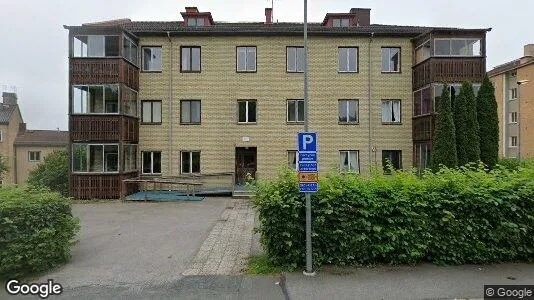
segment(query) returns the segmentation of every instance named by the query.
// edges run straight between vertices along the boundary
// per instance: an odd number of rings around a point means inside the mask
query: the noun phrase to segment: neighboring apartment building
[[[534,128],[534,44],[524,45],[524,55],[520,58],[498,66],[487,73],[495,88],[495,95],[498,106],[499,122],[499,133],[500,137],[499,152],[501,157],[534,157],[534,136],[531,129]]]
[[[21,184],[25,183],[30,172],[34,169],[43,161],[44,157],[55,150],[63,150],[67,149],[69,140],[67,131],[37,130],[26,130],[26,125],[23,120],[17,101],[17,97],[16,93],[4,92],[2,94],[3,101],[0,105],[0,154],[5,161],[8,167],[8,171],[0,178],[2,185],[8,185]]]
[[[118,198],[121,180],[139,176],[171,176],[200,173],[235,172],[235,181],[241,184],[248,173],[259,179],[273,178],[279,166],[285,162],[294,167],[296,163],[296,133],[303,130],[303,23],[272,23],[272,9],[265,9],[266,22],[246,23],[214,22],[210,12],[200,12],[194,7],[186,7],[182,21],[164,22],[133,22],[127,19],[65,27],[69,30],[71,165],[71,194],[78,198]],[[426,165],[432,142],[434,101],[440,82],[457,83],[464,81],[481,82],[485,72],[485,36],[488,29],[437,28],[370,24],[370,9],[355,8],[346,13],[327,13],[322,23],[309,23],[309,130],[318,131],[320,171],[338,170],[364,173],[389,158],[397,168]]]

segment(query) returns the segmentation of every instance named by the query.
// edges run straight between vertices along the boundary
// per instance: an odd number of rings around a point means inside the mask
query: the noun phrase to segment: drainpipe
[[[372,40],[374,36],[374,32],[372,32],[369,39],[368,46],[368,99],[369,103],[368,118],[368,142],[369,150],[368,148],[369,154],[369,172],[370,170],[371,164],[372,150],[373,146],[371,145],[372,139],[372,131],[371,127],[372,119],[371,121],[372,115],[371,111],[372,109],[371,88],[371,46]]]
[[[168,174],[172,177],[172,165],[173,133],[173,98],[172,100],[173,94],[173,87],[172,89],[173,81],[173,73],[172,71],[173,55],[172,40],[171,40],[169,31],[167,31],[167,35],[169,40],[170,51],[169,72],[169,149],[168,170],[169,168]]]

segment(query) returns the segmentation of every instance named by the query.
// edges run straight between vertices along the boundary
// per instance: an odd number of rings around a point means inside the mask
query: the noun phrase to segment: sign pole
[[[311,215],[311,197],[310,193],[305,193],[306,211],[306,270],[302,273],[307,276],[314,276],[312,261],[312,244],[311,229],[312,231],[311,222],[312,222]],[[304,131],[308,132],[309,128],[308,127],[308,59],[307,54],[308,50],[307,29],[307,0],[304,0],[304,118],[305,122],[304,127]]]

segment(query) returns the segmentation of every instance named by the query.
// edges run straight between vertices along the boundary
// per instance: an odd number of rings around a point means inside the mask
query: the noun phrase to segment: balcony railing
[[[70,118],[70,129],[71,141],[128,141],[137,142],[139,137],[139,127],[137,118],[120,115],[72,115]]]
[[[126,187],[121,187],[122,180],[139,177],[137,172],[129,172],[131,173],[119,174],[71,174],[71,182],[70,195],[76,199],[118,199],[123,195],[130,194],[138,190],[137,184],[131,184]]]
[[[414,141],[420,141],[431,140],[433,137],[433,133],[435,125],[435,120],[434,115],[426,115],[428,116],[417,117],[412,120],[412,137]]]
[[[123,83],[135,90],[138,90],[139,86],[139,73],[138,68],[122,58],[70,58],[71,78],[71,84],[108,84]]]
[[[468,81],[473,82],[481,82],[485,73],[485,59],[482,57],[432,57],[412,67],[413,69],[413,86],[414,90],[433,82],[439,82],[452,83]]]

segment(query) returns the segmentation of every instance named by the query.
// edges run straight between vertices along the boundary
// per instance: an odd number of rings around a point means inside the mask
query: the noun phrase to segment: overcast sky
[[[67,129],[68,77],[68,49],[67,32],[61,25],[79,25],[83,23],[122,18],[129,18],[135,21],[166,20],[182,20],[180,13],[187,6],[197,6],[200,11],[210,11],[215,21],[264,21],[264,8],[271,5],[271,0],[250,0],[246,1],[218,0],[179,1],[175,0],[88,0],[84,1],[68,0],[0,0],[0,86],[16,86],[23,117],[30,129]],[[404,0],[400,1],[384,0],[332,0],[326,1],[308,0],[308,21],[321,22],[327,12],[348,12],[351,7],[371,8],[371,23],[384,24],[432,26],[449,26],[469,28],[494,28],[487,36],[487,62],[488,70],[497,65],[520,57],[523,53],[523,44],[534,43],[529,21],[534,10],[534,0],[516,0],[506,8],[503,1],[487,0]],[[274,0],[274,18],[281,22],[303,20],[303,0]]]

